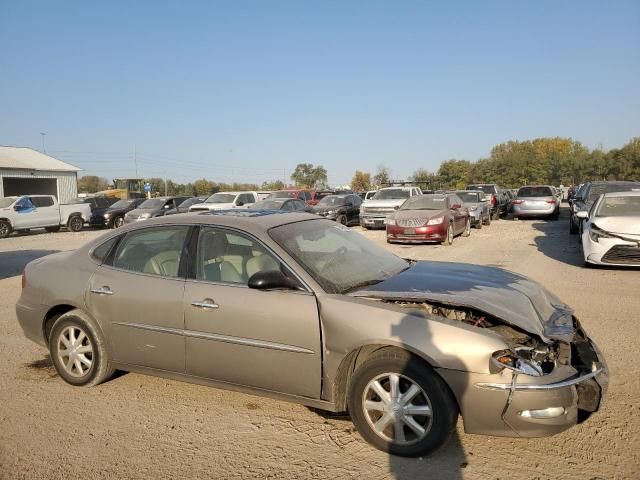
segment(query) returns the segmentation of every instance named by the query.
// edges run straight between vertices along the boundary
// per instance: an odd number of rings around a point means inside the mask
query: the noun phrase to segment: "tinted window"
[[[111,205],[111,208],[117,209],[124,208],[128,208],[129,206],[134,204],[136,202],[133,200],[120,200],[115,203]],[[140,203],[142,202],[137,202]]]
[[[256,202],[255,201],[254,196],[251,194],[242,194],[239,196],[239,200],[245,204],[248,204]]]
[[[293,210],[303,210],[306,208],[306,204],[302,201],[297,199],[291,202],[292,206],[293,206]]]
[[[526,186],[528,187],[523,187],[519,189],[518,193],[518,197],[546,197],[553,196],[553,192],[549,187],[543,186]]]
[[[53,198],[49,197],[38,196],[36,197],[30,197],[31,200],[33,204],[37,207],[48,207],[53,206],[54,202],[53,203]]]
[[[617,183],[614,182],[610,183],[596,183],[592,184],[590,189],[589,189],[587,201],[591,202],[596,200],[598,196],[605,193],[620,192],[630,191],[634,189],[640,189],[640,183],[632,184],[634,183]]]
[[[311,196],[309,192],[304,191],[302,192],[301,193],[300,198],[304,199],[306,201],[311,199]]]
[[[119,246],[114,258],[113,266],[130,271],[172,277],[177,277],[183,247],[188,230],[187,226],[168,226],[170,227],[146,228],[128,233]]]
[[[239,284],[247,284],[249,278],[257,272],[281,269],[281,264],[264,246],[249,236],[213,227],[202,227],[199,234],[196,261],[196,276],[198,280]]]
[[[119,237],[115,237],[108,240],[95,248],[94,249],[91,254],[93,258],[101,262],[105,260],[112,248],[117,241]]]

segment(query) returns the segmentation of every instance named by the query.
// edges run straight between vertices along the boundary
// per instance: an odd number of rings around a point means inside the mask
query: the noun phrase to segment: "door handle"
[[[198,308],[207,309],[211,310],[220,308],[219,307],[219,305],[215,303],[212,299],[204,299],[206,300],[192,302],[191,305]]]
[[[113,295],[114,292],[108,286],[104,286],[99,288],[91,289],[91,292],[100,295]]]

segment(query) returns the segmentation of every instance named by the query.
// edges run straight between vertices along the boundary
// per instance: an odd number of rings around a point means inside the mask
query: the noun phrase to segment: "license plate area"
[[[404,234],[407,235],[413,235],[417,232],[415,232],[415,228],[405,228],[404,230]]]

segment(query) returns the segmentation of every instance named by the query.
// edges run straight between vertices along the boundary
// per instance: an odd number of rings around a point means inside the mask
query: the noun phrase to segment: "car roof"
[[[638,190],[627,191],[623,192],[609,192],[602,195],[605,197],[616,197],[627,196],[631,196],[635,197],[636,196],[640,196],[640,185]]]

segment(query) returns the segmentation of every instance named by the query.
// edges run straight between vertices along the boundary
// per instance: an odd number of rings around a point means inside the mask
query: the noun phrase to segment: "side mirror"
[[[243,206],[244,204],[244,202],[240,200],[239,199],[236,203],[236,206]]]
[[[587,211],[578,211],[576,214],[576,216],[577,218],[585,220],[588,219],[588,215],[589,216]]]
[[[398,205],[397,205],[393,207],[395,211],[396,210],[399,210],[400,206]]]
[[[287,277],[279,270],[269,270],[265,271],[261,271],[257,272],[249,278],[248,283],[249,288],[261,290],[284,289],[291,289],[295,290],[298,289],[298,285]]]

